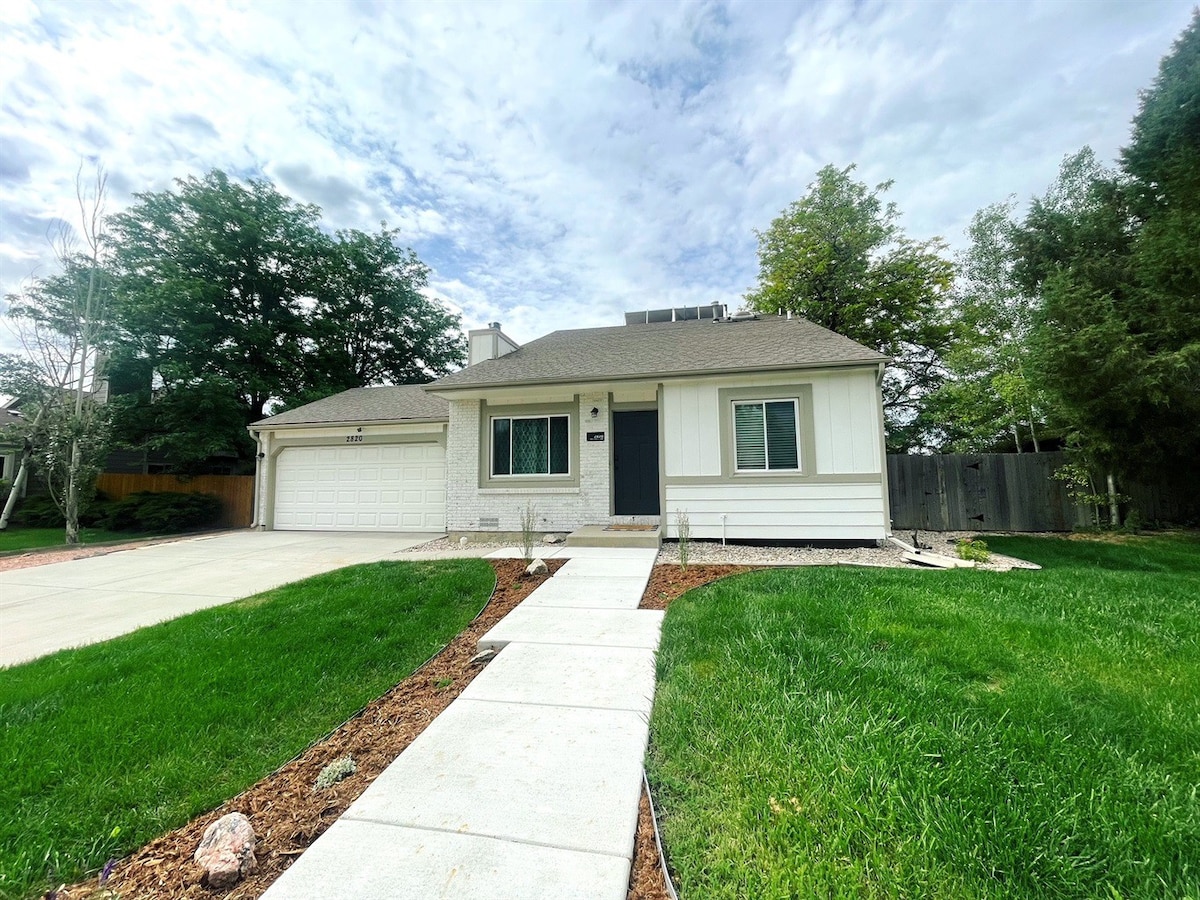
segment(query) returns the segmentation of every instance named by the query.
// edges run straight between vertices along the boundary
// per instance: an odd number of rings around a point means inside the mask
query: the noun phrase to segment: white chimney
[[[484,361],[498,358],[519,349],[519,345],[501,331],[501,326],[499,322],[489,323],[487,328],[468,331],[468,366]]]

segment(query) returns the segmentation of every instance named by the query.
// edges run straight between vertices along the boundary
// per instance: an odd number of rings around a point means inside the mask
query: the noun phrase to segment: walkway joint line
[[[603,851],[552,843],[535,841],[482,832],[469,831],[408,823],[404,823],[350,815],[343,813],[340,820],[420,831],[425,831],[466,837],[481,838],[506,843],[519,844],[550,849],[556,849],[617,859],[632,860],[632,847],[629,855],[616,854]]]

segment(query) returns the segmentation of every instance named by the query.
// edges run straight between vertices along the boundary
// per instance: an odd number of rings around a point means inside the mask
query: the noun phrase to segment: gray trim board
[[[881,474],[883,489],[884,520],[888,534],[892,534],[892,521],[889,476],[887,462],[886,433],[886,423],[883,412],[882,389],[882,383],[885,372],[885,366],[880,363],[876,380],[877,401],[877,418],[879,429],[880,456],[882,469]]]
[[[811,382],[787,385],[731,387],[718,389],[719,424],[721,447],[721,478],[725,483],[776,482],[783,480],[807,480],[815,475],[815,433]],[[775,473],[735,473],[735,451],[732,412],[733,401],[795,399],[798,403],[798,425],[800,433],[800,470]]]
[[[672,486],[679,486],[721,484],[880,484],[882,477],[880,473],[839,473],[806,475],[792,471],[771,475],[739,474],[733,477],[718,475],[684,476],[668,476],[666,482]]]
[[[755,366],[751,368],[734,367],[647,373],[613,374],[591,377],[578,377],[558,376],[507,381],[442,386],[436,381],[428,388],[428,392],[435,395],[451,395],[461,392],[476,392],[534,386],[575,385],[629,381],[649,381],[650,377],[669,379],[688,379],[700,377],[735,375],[749,375],[789,371],[807,371],[853,369],[876,370],[876,362],[872,360],[860,361],[822,362]]]
[[[351,420],[332,422],[309,422],[286,424],[251,425],[247,427],[251,433],[272,432],[283,432],[291,430],[318,429],[334,430],[358,427],[430,424],[445,424],[449,421],[448,416],[430,418],[359,420]]]
[[[276,456],[281,450],[292,447],[311,447],[315,446],[344,447],[417,443],[436,443],[444,446],[446,442],[445,431],[440,432],[428,432],[408,434],[371,434],[355,435],[363,439],[355,441],[333,441],[323,436],[299,437],[278,436],[272,442],[272,456]]]
[[[657,386],[658,425],[659,437],[660,498],[660,532],[665,538],[669,531],[670,523],[669,512],[666,507],[666,490],[667,486],[666,465],[666,452],[664,402],[664,385],[661,381]]]

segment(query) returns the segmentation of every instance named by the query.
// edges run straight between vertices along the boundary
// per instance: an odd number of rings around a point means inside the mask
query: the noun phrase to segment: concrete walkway
[[[627,892],[655,676],[654,661],[663,613],[636,609],[658,551],[641,549],[566,548],[555,552],[572,559],[479,641],[481,647],[501,648],[497,657],[263,896],[269,900],[314,900],[331,897],[472,900],[625,899]],[[515,550],[491,556],[521,556]]]
[[[254,531],[246,530],[118,550],[104,555],[0,572],[0,666],[7,666],[65,648],[105,640],[154,623],[271,589],[280,585],[353,564],[385,559],[441,536],[436,534],[405,534]]]

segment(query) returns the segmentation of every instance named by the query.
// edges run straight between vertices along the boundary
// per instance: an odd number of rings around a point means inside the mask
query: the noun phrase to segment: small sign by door
[[[589,442],[605,442],[605,432],[586,432],[586,440]]]

